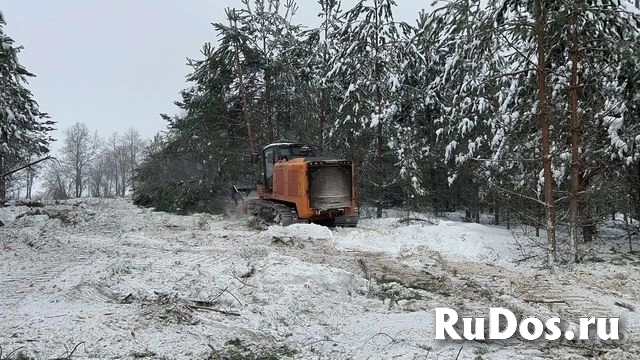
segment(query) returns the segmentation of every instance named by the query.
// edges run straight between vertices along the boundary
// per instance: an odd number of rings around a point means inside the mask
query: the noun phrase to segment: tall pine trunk
[[[320,104],[321,110],[319,118],[320,122],[319,127],[319,154],[324,155],[325,140],[325,136],[324,134],[329,112],[329,92],[326,83],[321,85]],[[330,7],[327,2],[323,2],[324,11],[325,13],[324,34],[325,46],[323,50],[323,75],[326,77],[329,72],[330,61],[327,47],[329,31]]]
[[[0,206],[2,203],[3,205],[6,200],[6,181],[4,176],[2,175],[6,170],[3,156],[0,156]]]
[[[569,233],[570,261],[577,262],[577,248],[580,222],[579,213],[580,208],[581,176],[581,161],[580,156],[581,134],[581,128],[578,110],[578,64],[580,55],[579,50],[577,26],[577,14],[574,12],[571,16],[571,27],[572,47],[570,52],[571,66],[570,89],[570,115],[571,161],[571,176],[569,206]]]
[[[593,241],[593,237],[595,233],[596,229],[596,222],[591,206],[590,200],[587,193],[586,194],[586,189],[589,185],[589,180],[581,174],[580,185],[579,210],[582,221],[581,219],[583,242],[585,243],[589,243]]]
[[[548,264],[552,266],[556,260],[556,229],[555,208],[553,190],[553,183],[552,162],[550,148],[551,141],[550,134],[550,115],[548,97],[548,90],[546,64],[546,39],[547,11],[544,5],[544,0],[535,0],[536,13],[535,26],[535,36],[537,44],[537,75],[538,89],[539,115],[538,121],[542,136],[541,143],[543,163],[544,191],[544,199],[546,215],[546,224],[548,247]]]
[[[375,58],[374,71],[376,102],[376,114],[378,117],[378,122],[376,126],[376,159],[375,163],[377,168],[377,187],[378,199],[376,209],[376,217],[382,218],[385,175],[383,152],[384,150],[383,146],[384,138],[382,118],[380,116],[380,105],[382,102],[382,96],[380,88],[380,61],[379,57],[380,47],[380,41],[378,31],[375,34],[374,54]],[[378,0],[374,0],[375,12],[375,23],[378,28],[381,21],[379,17],[379,5]]]
[[[327,122],[328,122],[328,109],[329,105],[328,104],[328,92],[326,88],[321,89],[321,97],[320,102],[321,110],[319,118],[319,146],[318,151],[319,155],[323,155],[325,146],[325,135],[324,135]]]
[[[274,143],[276,135],[274,120],[272,113],[272,77],[271,72],[268,64],[265,73],[265,100],[264,98],[265,109],[264,113],[265,119],[265,123],[268,127],[268,139],[269,143]]]
[[[327,135],[328,129],[332,126],[331,119],[331,114],[333,114],[333,101],[331,89],[328,85],[332,82],[327,79],[332,67],[332,57],[329,50],[330,23],[335,25],[335,17],[340,11],[340,3],[332,0],[322,0],[322,10],[324,14],[324,25],[323,66],[322,72],[323,80],[320,84],[321,86],[320,103],[321,109],[319,129],[319,154],[323,155],[326,150],[328,141],[331,138]]]
[[[630,166],[629,171],[629,182],[631,198],[633,203],[633,211],[636,219],[640,221],[640,161],[636,161],[635,165]],[[627,210],[624,210],[625,215],[626,214]]]
[[[500,200],[497,194],[498,193],[493,193],[494,201],[494,225],[500,225]]]
[[[249,107],[246,90],[244,83],[242,67],[240,62],[239,45],[236,41],[235,48],[235,66],[238,78],[239,88],[242,99],[243,112],[244,120],[247,131],[247,134],[250,150],[253,154],[256,150],[255,138],[253,132],[251,122],[251,117],[249,111]],[[237,25],[234,20],[232,23],[233,28],[237,30]]]

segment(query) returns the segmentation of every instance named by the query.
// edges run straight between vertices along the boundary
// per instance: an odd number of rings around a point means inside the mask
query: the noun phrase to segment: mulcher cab
[[[352,161],[314,156],[312,149],[304,144],[283,142],[266,145],[259,154],[252,154],[252,161],[260,166],[261,178],[256,188],[258,199],[247,199],[242,206],[243,210],[267,222],[285,226],[295,223],[313,222],[331,226],[355,227],[358,221],[355,185],[355,167]],[[236,192],[250,189],[235,187]]]

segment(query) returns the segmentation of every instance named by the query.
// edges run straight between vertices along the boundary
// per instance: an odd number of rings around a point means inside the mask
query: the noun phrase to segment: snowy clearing
[[[604,359],[637,359],[640,355],[640,317],[635,310],[640,306],[640,258],[603,244],[592,249],[592,259],[600,259],[550,272],[540,266],[541,257],[535,251],[524,254],[516,236],[500,227],[441,220],[402,222],[398,219],[363,220],[357,229],[330,229],[316,225],[273,226],[264,231],[253,230],[243,221],[202,214],[179,216],[138,208],[123,200],[81,199],[35,208],[14,205],[0,210],[0,273],[0,344],[4,355],[18,348],[39,360],[68,355],[78,343],[72,358],[142,358],[193,359],[270,356],[309,359],[490,359],[578,359],[592,357]],[[466,315],[487,316],[489,307],[503,306],[522,316],[558,316],[567,321],[562,326],[574,326],[580,316],[620,316],[625,339],[614,344],[583,344],[576,342],[443,342],[434,340],[434,307],[451,307]]]

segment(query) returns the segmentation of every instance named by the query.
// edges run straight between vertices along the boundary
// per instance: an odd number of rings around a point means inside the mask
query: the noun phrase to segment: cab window
[[[275,160],[275,149],[267,149],[264,154],[265,168],[265,185],[267,189],[272,189],[273,175]]]

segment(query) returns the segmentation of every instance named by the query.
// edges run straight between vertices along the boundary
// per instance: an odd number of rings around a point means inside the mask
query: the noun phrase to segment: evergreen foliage
[[[0,202],[5,201],[6,179],[1,174],[8,172],[11,168],[27,163],[34,157],[41,156],[49,152],[49,144],[52,140],[48,134],[52,129],[53,121],[49,120],[47,115],[39,110],[38,105],[34,99],[32,93],[26,88],[27,78],[35,76],[18,63],[18,55],[22,47],[16,46],[13,39],[5,34],[4,27],[6,23],[3,15],[0,11]]]
[[[449,0],[430,13],[420,13],[414,25],[395,21],[393,12],[397,4],[392,0],[359,0],[351,9],[343,9],[339,0],[319,0],[319,26],[307,30],[295,22],[296,3],[292,0],[243,0],[243,9],[227,9],[228,24],[213,24],[219,39],[215,47],[205,43],[200,60],[191,60],[190,88],[183,91],[179,105],[184,111],[179,117],[165,117],[169,126],[162,142],[140,169],[137,202],[177,212],[223,207],[230,184],[255,181],[257,174],[242,157],[273,141],[288,140],[308,143],[324,154],[333,154],[354,160],[358,166],[359,202],[374,209],[379,217],[385,208],[428,209],[437,212],[465,210],[467,221],[478,221],[482,211],[492,210],[496,223],[516,221],[553,231],[557,224],[571,229],[575,241],[579,227],[585,241],[591,241],[600,222],[613,211],[633,212],[640,219],[640,143],[638,47],[640,11],[627,0],[518,1]],[[550,254],[555,254],[555,239],[549,238]]]

